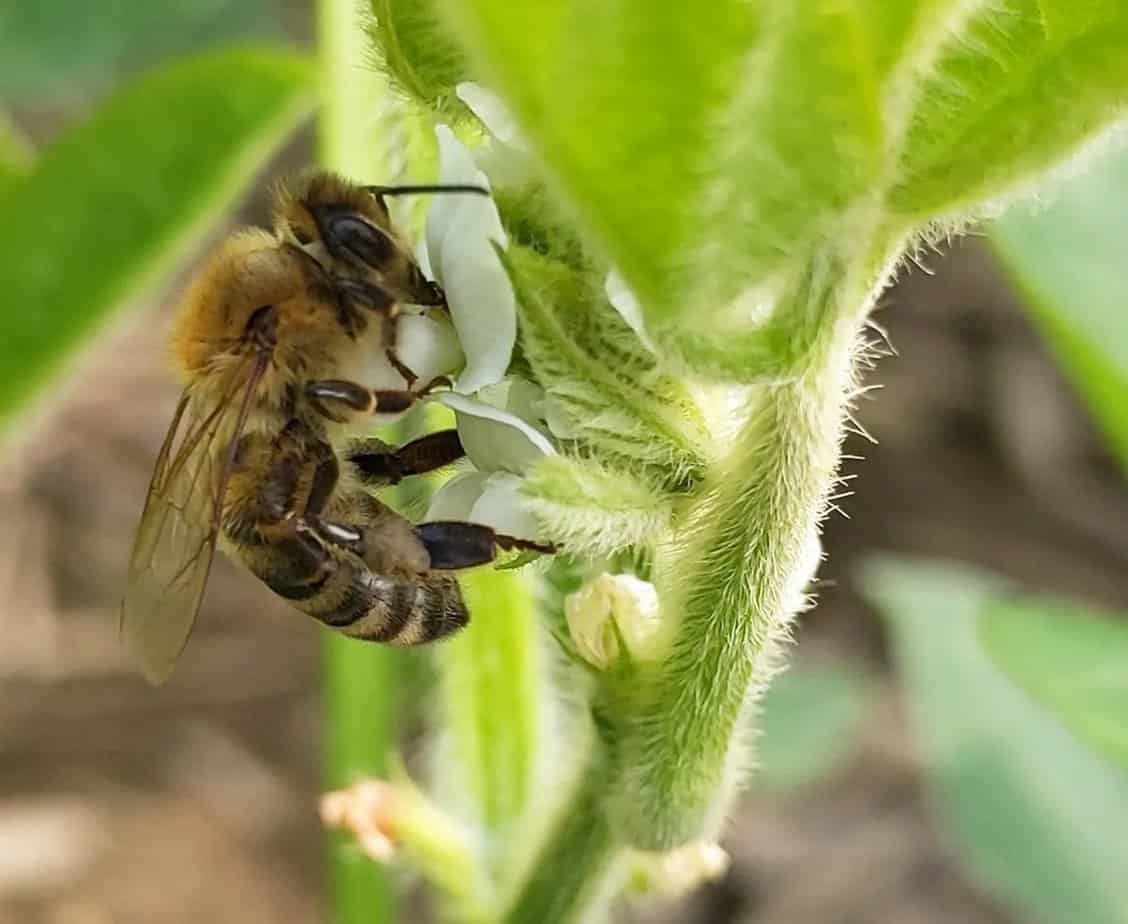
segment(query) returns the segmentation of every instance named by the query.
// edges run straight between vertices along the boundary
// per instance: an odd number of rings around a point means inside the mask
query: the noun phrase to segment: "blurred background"
[[[0,920],[4,924],[170,924],[193,921],[328,922],[317,797],[320,791],[319,629],[217,557],[198,632],[173,682],[154,691],[127,664],[114,630],[128,551],[157,449],[178,394],[165,362],[164,337],[177,292],[206,246],[86,351],[27,433],[0,452]],[[881,617],[859,591],[858,568],[874,552],[968,562],[1010,578],[1020,589],[1128,611],[1128,498],[1120,471],[985,239],[973,235],[923,255],[886,296],[877,317],[897,354],[878,358],[856,416],[877,443],[851,435],[845,471],[857,475],[828,524],[818,606],[800,620],[793,669],[768,698],[762,773],[752,784],[724,839],[733,861],[726,877],[675,905],[629,910],[638,920],[762,924],[861,922],[1001,924],[1026,919],[997,900],[954,848],[926,792],[922,762]],[[311,45],[313,10],[299,0],[118,0],[110,4],[0,0],[0,104],[35,148],[43,148],[129,78],[168,59],[239,38]],[[263,221],[270,179],[314,159],[309,125],[264,172],[238,210],[209,240],[237,224]],[[37,306],[0,301],[0,312],[34,312]],[[83,273],[81,260],[56,272]]]

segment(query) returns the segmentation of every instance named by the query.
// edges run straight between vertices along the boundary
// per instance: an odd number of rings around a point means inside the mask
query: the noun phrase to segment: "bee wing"
[[[265,358],[253,356],[233,369],[220,401],[208,414],[190,414],[191,394],[185,390],[158,456],[129,562],[126,591],[121,610],[120,631],[150,682],[159,684],[169,677],[190,633],[202,600],[221,525],[222,503],[236,445],[241,435],[257,385],[266,366]],[[218,440],[228,440],[222,458],[217,458]]]

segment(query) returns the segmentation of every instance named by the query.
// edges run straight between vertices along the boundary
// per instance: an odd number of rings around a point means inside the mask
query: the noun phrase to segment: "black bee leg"
[[[448,429],[429,434],[397,448],[391,447],[378,441],[368,441],[359,445],[350,452],[347,458],[356,468],[362,480],[368,484],[397,484],[404,478],[436,470],[446,466],[464,457],[465,452],[456,429]]]
[[[555,552],[555,547],[499,534],[486,525],[452,521],[438,521],[417,525],[415,532],[430,555],[432,570],[454,570],[473,567],[491,562],[495,559],[498,550],[519,550],[532,551],[548,554]]]
[[[409,390],[372,390],[356,383],[342,380],[322,380],[308,383],[305,388],[305,396],[320,414],[337,422],[345,422],[349,414],[397,413],[409,409],[419,397]]]

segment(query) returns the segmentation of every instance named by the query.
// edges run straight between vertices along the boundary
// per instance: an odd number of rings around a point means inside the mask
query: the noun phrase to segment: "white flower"
[[[435,195],[428,216],[426,232],[426,260],[435,279],[443,287],[466,362],[455,383],[456,390],[468,394],[502,379],[508,367],[516,339],[516,301],[513,288],[494,248],[508,245],[493,198],[471,194]],[[472,184],[489,189],[488,179],[447,126],[439,126],[436,130],[439,149],[439,181],[443,184]]]
[[[516,340],[516,296],[495,248],[508,244],[493,198],[472,194],[435,195],[429,210],[425,236],[419,251],[420,266],[444,288],[450,314],[432,309],[421,314],[409,308],[399,317],[397,357],[425,383],[444,375],[454,380],[454,391],[435,394],[428,399],[453,409],[461,441],[477,471],[460,473],[436,492],[425,519],[482,523],[512,538],[539,541],[537,523],[521,497],[522,476],[539,459],[556,451],[547,435],[546,411],[552,411],[541,390],[530,382],[505,378]],[[447,126],[436,128],[439,151],[439,184],[489,187],[488,179]],[[402,378],[383,355],[371,356],[364,380],[379,388],[403,388]]]
[[[426,520],[456,520],[487,525],[505,535],[530,541],[539,541],[537,522],[521,496],[522,475],[542,457],[556,453],[552,443],[534,423],[538,422],[537,408],[542,402],[540,389],[525,380],[510,379],[480,391],[477,400],[453,392],[436,395],[433,400],[454,410],[461,441],[477,471],[456,475],[436,492],[427,513]]]
[[[580,656],[595,667],[606,669],[615,663],[620,656],[619,641],[620,636],[632,656],[643,656],[659,625],[659,602],[657,592],[652,584],[629,574],[602,574],[585,584],[565,600],[565,613],[571,637]]]
[[[528,151],[528,145],[514,117],[505,102],[494,92],[475,82],[462,82],[455,87],[455,92],[459,97],[499,142],[521,151]]]

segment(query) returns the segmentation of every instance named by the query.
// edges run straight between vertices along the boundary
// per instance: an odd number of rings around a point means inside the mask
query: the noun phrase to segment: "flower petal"
[[[654,345],[646,330],[641,307],[636,296],[619,273],[613,270],[608,275],[605,281],[605,292],[611,304],[627,324],[632,328],[646,348],[652,352],[656,352]]]
[[[431,398],[455,411],[458,430],[468,457],[481,472],[505,471],[520,474],[544,455],[555,454],[555,450],[545,435],[515,414],[456,393],[445,392]]]
[[[428,217],[427,250],[432,271],[446,293],[452,319],[467,362],[454,387],[460,392],[469,393],[500,380],[507,370],[516,340],[516,301],[513,288],[494,248],[506,246],[507,240],[493,198],[468,194],[435,197]],[[488,180],[447,126],[437,126],[440,161],[439,180],[443,183],[472,183],[488,187]]]
[[[479,472],[468,472],[457,475],[441,487],[433,496],[425,518],[428,521],[454,521],[475,523],[486,525],[507,536],[532,541],[540,541],[537,520],[526,507],[520,489],[524,479],[505,473],[486,474]]]
[[[456,95],[460,98],[496,139],[504,144],[522,151],[528,151],[528,145],[511,111],[499,95],[481,85],[474,82],[461,82],[455,88]]]
[[[483,492],[471,511],[469,521],[490,526],[497,532],[510,537],[536,542],[541,540],[538,522],[525,505],[521,490],[523,479],[507,473],[495,473],[487,478]]]
[[[464,356],[456,333],[449,320],[440,314],[413,314],[404,312],[397,319],[397,341],[396,354],[399,360],[418,377],[419,385],[426,385],[441,376],[452,376],[463,366]]]
[[[484,491],[488,475],[480,472],[466,472],[454,476],[440,487],[432,497],[425,517],[425,521],[458,521],[469,522],[475,505]]]

